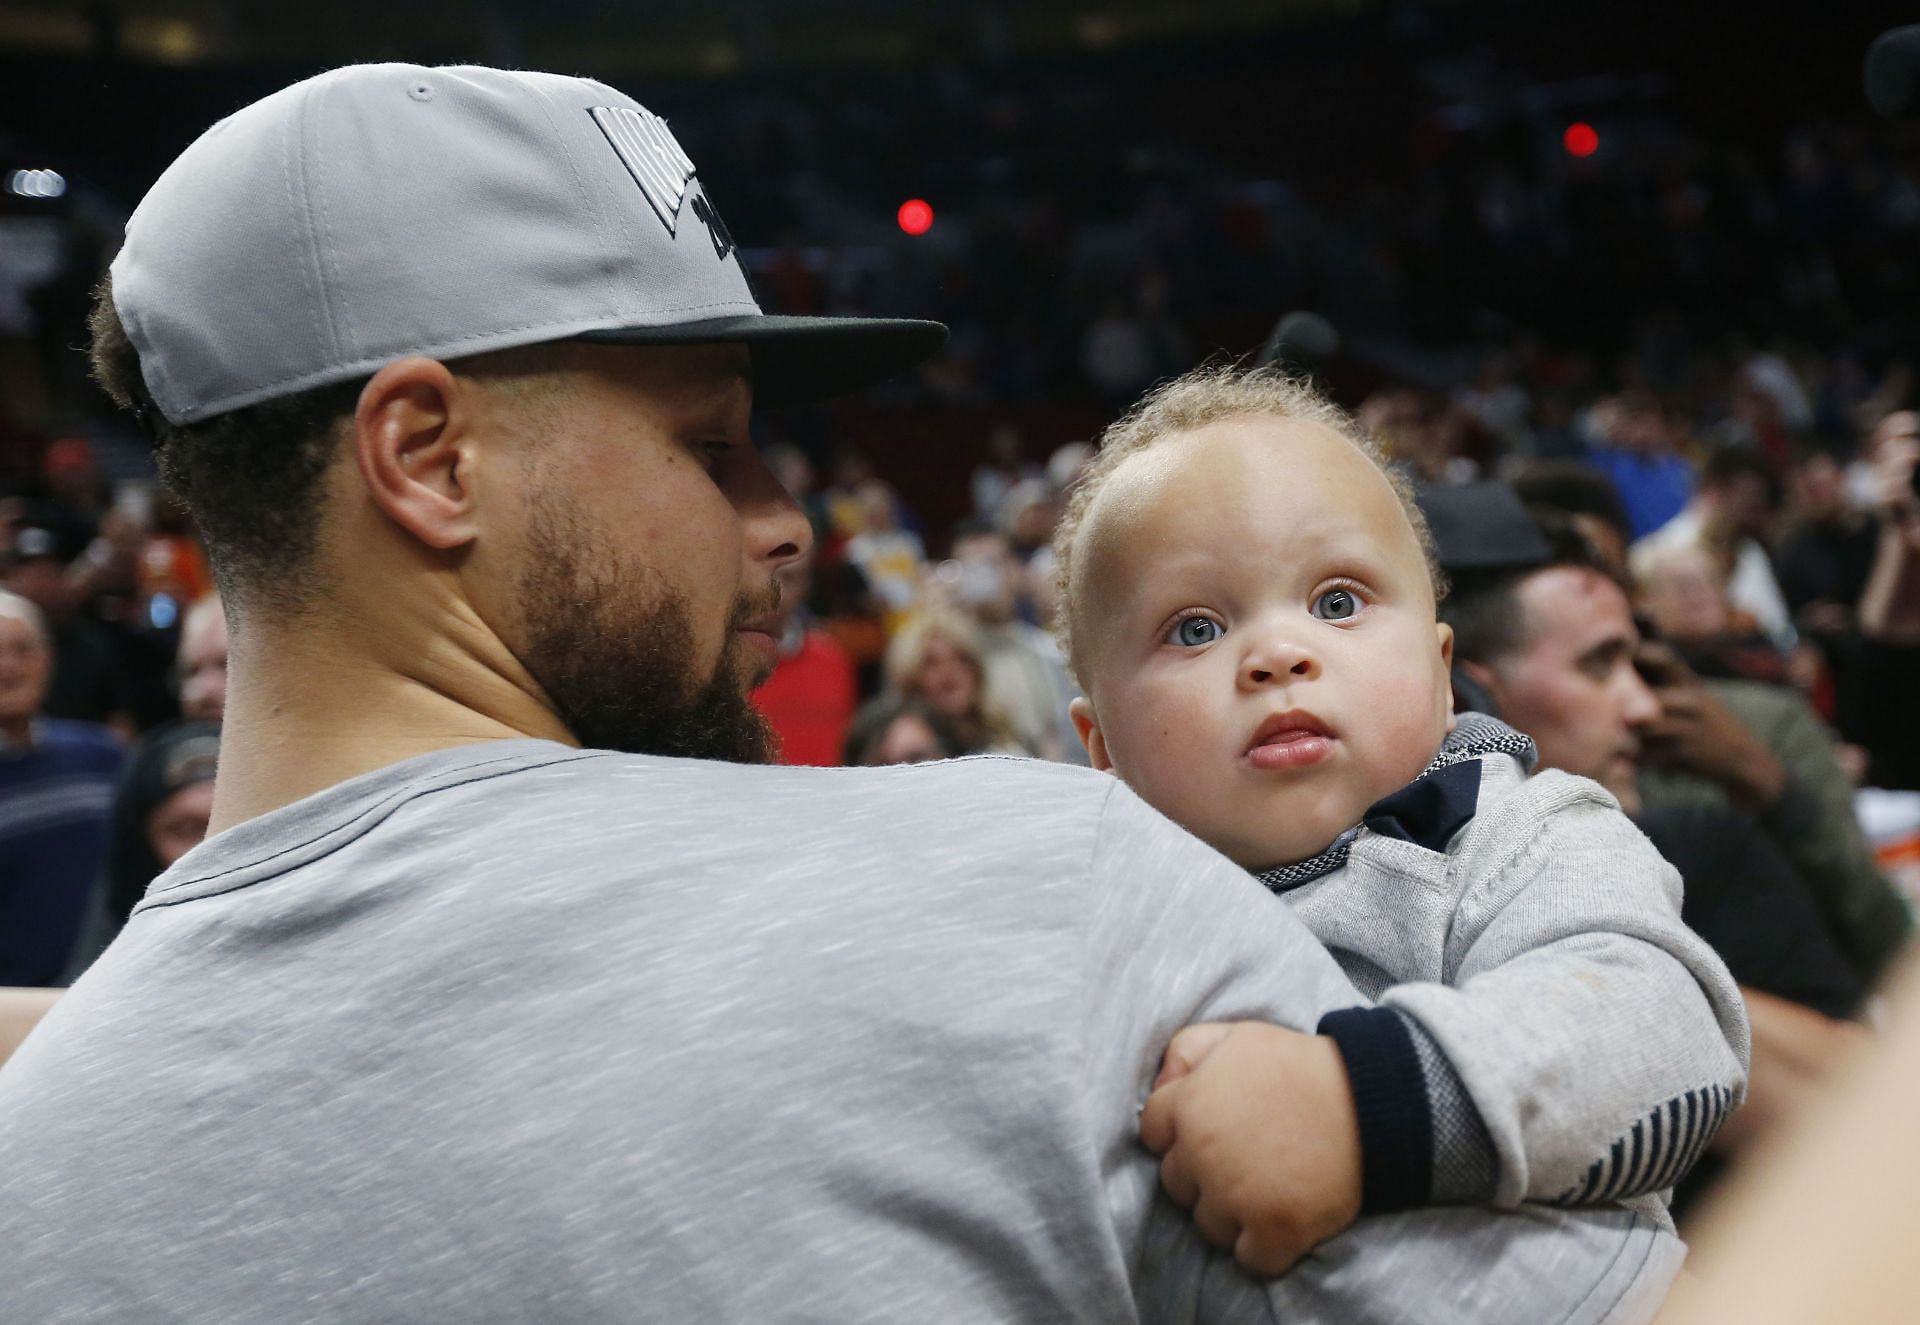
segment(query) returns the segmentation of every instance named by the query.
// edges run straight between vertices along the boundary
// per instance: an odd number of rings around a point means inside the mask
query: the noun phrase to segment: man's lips
[[[736,628],[736,636],[746,648],[763,657],[769,667],[778,661],[780,638],[771,622],[748,623]]]
[[[1336,738],[1329,727],[1314,715],[1303,710],[1294,710],[1268,717],[1257,729],[1244,757],[1256,770],[1273,771],[1306,767],[1319,762],[1331,752]]]

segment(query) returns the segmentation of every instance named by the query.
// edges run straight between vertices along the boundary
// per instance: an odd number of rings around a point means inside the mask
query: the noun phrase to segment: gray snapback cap
[[[610,86],[574,77],[481,68],[377,64],[340,68],[276,92],[211,127],[162,174],[131,217],[112,271],[114,302],[160,413],[175,424],[195,421],[302,390],[361,377],[409,354],[448,359],[564,338],[635,344],[744,343],[752,356],[756,407],[775,408],[828,398],[895,375],[939,350],[947,333],[939,323],[891,319],[781,317],[760,312],[723,222],[665,122]]]

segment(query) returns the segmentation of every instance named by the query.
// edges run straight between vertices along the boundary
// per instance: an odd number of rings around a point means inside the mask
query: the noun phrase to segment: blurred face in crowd
[[[730,346],[581,347],[526,421],[535,433],[525,452],[523,541],[505,552],[512,562],[475,582],[510,584],[511,601],[492,614],[506,643],[538,682],[571,732],[586,747],[759,762],[770,758],[770,736],[746,694],[772,671],[778,649],[778,570],[811,546],[807,521],[763,463],[747,430],[751,398],[745,353]]]
[[[149,845],[162,867],[167,869],[205,838],[212,812],[214,783],[210,780],[192,783],[172,793],[149,813],[145,824]]]
[[[1635,780],[1640,752],[1640,728],[1660,715],[1660,704],[1632,664],[1639,639],[1626,596],[1611,580],[1588,568],[1548,567],[1522,581],[1515,593],[1522,620],[1521,643],[1505,657],[1461,665],[1492,692],[1503,720],[1535,741],[1542,765],[1592,778],[1610,790],[1630,814],[1639,808]]]
[[[962,566],[960,605],[986,624],[1001,624],[1011,619],[1015,610],[1018,565],[1005,539],[995,534],[972,534],[955,541],[952,558]]]
[[[17,601],[12,605],[0,601],[0,728],[22,726],[38,714],[51,680],[52,653],[40,623],[29,608]]]
[[[1665,552],[1646,567],[1639,586],[1642,606],[1655,627],[1657,637],[1683,642],[1712,640],[1727,631],[1729,611],[1720,567],[1711,553],[1700,547],[1681,547]]]
[[[190,608],[183,622],[176,660],[182,714],[186,719],[219,723],[224,713],[227,678],[228,639],[225,615],[218,598],[206,598]]]
[[[1794,474],[1796,503],[1802,516],[1813,523],[1830,523],[1840,520],[1849,513],[1845,472],[1834,457],[1817,451],[1801,464]]]
[[[1717,505],[1720,518],[1728,528],[1743,536],[1763,540],[1768,536],[1773,516],[1771,496],[1765,479],[1755,473],[1737,472],[1724,478],[1711,495]]]
[[[1450,628],[1437,623],[1427,562],[1400,500],[1377,466],[1351,443],[1318,423],[1242,415],[1163,439],[1117,466],[1088,511],[1081,540],[1086,601],[1073,606],[1080,669],[1089,694],[1074,710],[1094,767],[1114,770],[1154,806],[1246,867],[1260,868],[1310,857],[1360,820],[1368,806],[1411,781],[1434,756],[1451,724]]]
[[[937,735],[923,718],[908,711],[894,720],[868,752],[868,762],[872,765],[892,765],[932,761],[949,757]]]
[[[910,689],[937,712],[948,718],[964,718],[972,714],[979,701],[982,679],[974,660],[944,634],[936,632],[928,636],[920,665],[911,680]]]

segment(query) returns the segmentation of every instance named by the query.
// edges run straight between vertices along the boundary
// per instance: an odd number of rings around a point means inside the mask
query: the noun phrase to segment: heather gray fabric
[[[1680,878],[1598,784],[1554,769],[1528,777],[1519,760],[1496,754],[1482,756],[1477,813],[1442,853],[1362,829],[1342,868],[1283,894],[1364,993],[1412,1018],[1434,1040],[1472,1099],[1498,1156],[1497,1202],[1626,1200],[1650,1218],[1666,1223],[1666,1191],[1705,1146],[1730,1104],[1743,1096],[1751,1047],[1743,1000],[1724,964],[1680,919]]]
[[[602,754],[519,740],[439,753],[357,779],[220,835],[160,878],[118,939],[0,1073],[0,1315],[41,1325],[72,1322],[1089,1321],[1555,1322],[1646,1319],[1678,1264],[1679,1242],[1625,1211],[1439,1211],[1362,1222],[1270,1288],[1246,1280],[1157,1193],[1156,1163],[1135,1141],[1136,1113],[1169,1035],[1189,1020],[1260,1015],[1300,1028],[1358,996],[1296,918],[1241,871],[1147,809],[1116,780],[1080,770],[997,758],[899,769],[769,769]]]
[[[883,379],[936,352],[946,337],[939,324],[902,320],[763,316],[724,224],[666,123],[611,86],[560,74],[371,63],[331,71],[280,90],[215,124],[168,167],[135,210],[112,268],[113,298],[160,413],[181,424],[318,386],[362,377],[407,354],[447,359],[588,334],[642,342],[750,342],[760,406],[801,403]]]

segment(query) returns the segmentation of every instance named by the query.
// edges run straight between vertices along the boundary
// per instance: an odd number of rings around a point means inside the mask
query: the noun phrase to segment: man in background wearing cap
[[[216,125],[165,173],[135,214],[94,322],[96,371],[150,425],[164,472],[194,508],[220,578],[232,646],[213,836],[158,880],[117,940],[0,1073],[0,1272],[8,1315],[34,1320],[1110,1320],[1160,1316],[1523,1322],[1644,1318],[1674,1268],[1655,1232],[1623,1212],[1434,1210],[1364,1221],[1272,1286],[1242,1278],[1156,1190],[1134,1119],[1170,1034],[1187,1021],[1263,1017],[1299,1028],[1361,1000],[1283,906],[1108,778],[1019,760],[873,771],[763,768],[765,732],[744,694],[772,663],[776,572],[805,553],[809,528],[751,445],[748,410],[855,388],[930,354],[943,333],[931,324],[765,317],[753,303],[724,225],[664,123],[605,85],[539,74],[362,65],[290,87]],[[1304,1148],[1356,1145],[1345,1071],[1304,1034],[1300,1085],[1273,1100]],[[1348,1194],[1303,1190],[1304,1243]]]
[[[1433,514],[1438,552],[1453,584],[1440,615],[1454,628],[1456,692],[1534,738],[1543,764],[1603,783],[1680,873],[1686,887],[1682,918],[1716,950],[1740,984],[1753,1028],[1753,1066],[1746,1100],[1675,1197],[1677,1215],[1722,1172],[1723,1161],[1759,1140],[1804,1104],[1853,1049],[1862,1032],[1844,1019],[1856,1011],[1866,989],[1834,941],[1793,867],[1750,815],[1713,802],[1643,805],[1639,785],[1643,742],[1663,718],[1663,696],[1677,693],[1676,669],[1694,689],[1700,684],[1670,652],[1642,642],[1625,591],[1567,514],[1543,509],[1531,515],[1504,484],[1486,484],[1423,493],[1423,505]],[[1750,734],[1739,735],[1750,761],[1772,757]],[[1668,682],[1657,689],[1642,675],[1642,668]]]

